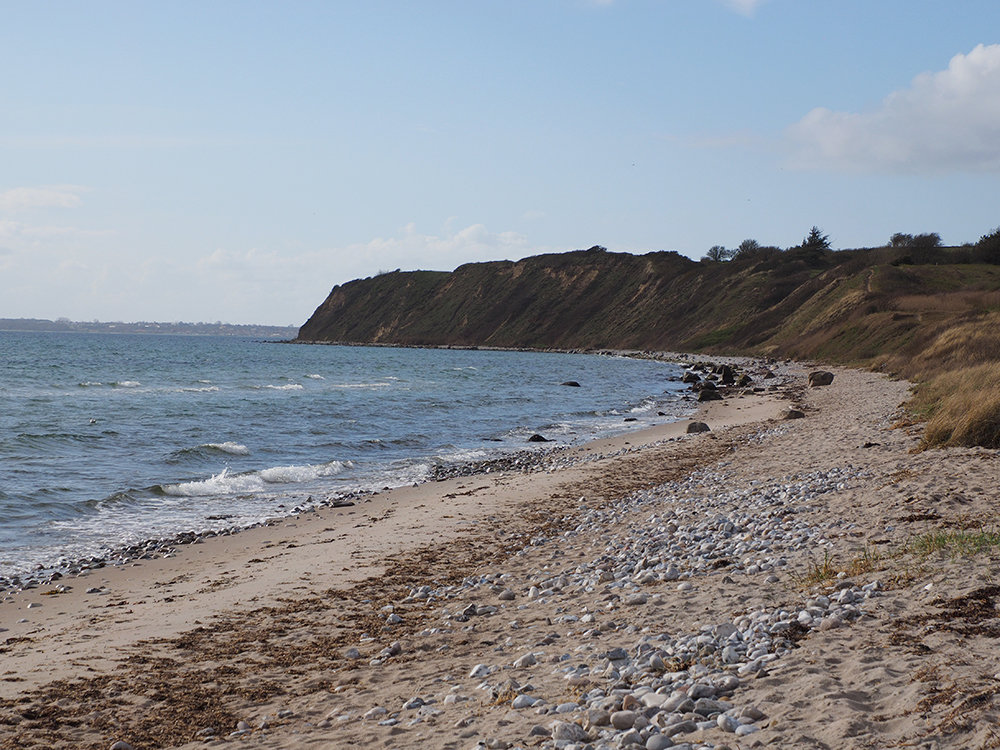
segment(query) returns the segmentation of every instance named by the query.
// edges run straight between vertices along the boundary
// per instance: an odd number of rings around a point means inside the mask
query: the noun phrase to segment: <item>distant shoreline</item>
[[[88,322],[60,319],[55,321],[44,319],[12,319],[0,318],[0,332],[75,333],[141,334],[158,335],[191,335],[208,336],[212,335],[282,337],[297,336],[298,328],[293,326],[239,325],[224,323],[197,323],[175,322],[168,323],[143,321],[126,323],[118,321],[112,322],[104,322],[96,321]]]

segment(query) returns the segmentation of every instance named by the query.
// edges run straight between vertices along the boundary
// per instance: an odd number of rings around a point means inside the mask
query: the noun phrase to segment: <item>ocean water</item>
[[[667,363],[602,356],[545,353],[286,345],[245,338],[0,332],[0,577],[107,554],[109,549],[186,532],[247,526],[280,515],[305,502],[423,481],[435,466],[485,459],[516,450],[545,449],[526,440],[536,431],[561,444],[576,444],[637,426],[623,420],[664,422],[658,411],[681,415],[679,367]],[[559,385],[571,379],[580,382],[580,389]]]

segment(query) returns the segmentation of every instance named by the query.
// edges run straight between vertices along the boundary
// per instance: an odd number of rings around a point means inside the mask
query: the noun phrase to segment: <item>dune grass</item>
[[[919,383],[913,399],[908,406],[915,415],[928,420],[924,432],[922,447],[952,446],[1000,448],[1000,362],[991,362],[944,371]]]

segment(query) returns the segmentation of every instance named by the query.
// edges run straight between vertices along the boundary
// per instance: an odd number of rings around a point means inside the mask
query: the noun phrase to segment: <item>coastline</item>
[[[662,634],[698,633],[758,612],[809,611],[806,601],[849,589],[858,605],[817,620],[788,651],[772,642],[753,670],[752,651],[719,668],[706,654],[704,683],[718,675],[735,677],[739,687],[712,694],[747,714],[748,736],[702,727],[671,735],[675,747],[751,746],[858,747],[885,732],[901,741],[924,729],[936,747],[969,747],[985,730],[975,727],[950,737],[912,715],[922,695],[918,657],[891,637],[937,595],[957,596],[975,586],[979,565],[952,561],[915,574],[913,580],[874,569],[805,586],[809,573],[832,557],[846,564],[870,547],[883,550],[921,523],[892,516],[930,517],[924,506],[962,492],[953,513],[986,513],[996,467],[992,451],[909,454],[917,439],[891,424],[908,386],[874,374],[838,370],[833,386],[806,390],[804,366],[787,364],[795,384],[781,391],[710,402],[698,415],[713,431],[684,437],[686,420],[565,450],[592,458],[544,473],[459,476],[375,495],[352,507],[324,508],[234,535],[183,546],[173,558],[135,561],[15,594],[0,605],[4,673],[0,688],[0,748],[44,736],[47,747],[106,747],[119,740],[138,748],[213,745],[239,740],[261,747],[389,747],[559,746],[563,723],[576,723],[596,748],[632,731],[667,736],[642,686],[647,676],[665,693],[669,674],[699,684],[693,660],[650,666],[649,651],[670,663]],[[768,535],[798,534],[774,543],[756,539],[752,520],[737,522],[726,544],[749,544],[741,557],[694,554],[687,541],[715,537],[692,529],[718,515],[735,518],[741,510],[774,521]],[[665,534],[679,550],[673,577],[663,544],[619,576],[628,545],[660,528],[671,513]],[[587,721],[600,699],[593,691],[646,712],[626,730]],[[789,398],[806,412],[806,419],[773,422]],[[968,704],[966,714],[992,710],[990,699]],[[749,508],[772,487],[785,487],[757,509]],[[948,643],[928,644],[944,667]],[[556,674],[563,655],[576,672]],[[972,666],[952,681],[975,682]],[[619,646],[627,651],[625,661],[607,658]],[[632,593],[645,595],[645,603],[626,604]]]

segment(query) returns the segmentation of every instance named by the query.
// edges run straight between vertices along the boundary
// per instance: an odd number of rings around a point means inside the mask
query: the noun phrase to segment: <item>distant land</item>
[[[977,244],[942,248],[937,235],[894,235],[888,246],[834,251],[816,227],[802,245],[784,250],[747,241],[735,252],[716,247],[699,262],[669,251],[637,255],[608,252],[604,247],[507,261],[466,264],[452,271],[394,271],[336,286],[301,329],[295,342],[581,350],[637,350],[791,358],[874,368],[918,383],[912,418],[929,421],[927,444],[1000,447],[1000,229],[982,237]]]
[[[225,323],[147,322],[79,322],[61,318],[54,321],[43,319],[10,319],[0,318],[0,331],[21,331],[89,333],[148,334],[239,336],[281,339],[294,339],[299,331],[294,327],[285,327],[258,325],[233,325]]]

